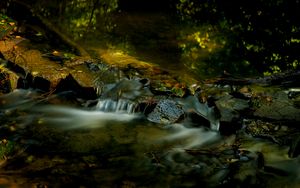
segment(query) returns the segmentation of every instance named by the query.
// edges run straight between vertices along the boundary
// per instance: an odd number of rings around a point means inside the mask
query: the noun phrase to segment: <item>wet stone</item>
[[[148,88],[143,82],[143,80],[135,79],[127,80],[129,79],[122,79],[122,80],[116,83],[117,84],[113,84],[105,85],[107,86],[103,89],[104,91],[101,97],[105,99],[112,99],[114,100],[123,99],[135,101],[144,96],[152,96],[152,94]]]
[[[146,118],[150,121],[157,123],[159,123],[168,124],[177,122],[183,117],[184,113],[184,112],[180,105],[179,105],[174,101],[167,99],[159,101],[159,102],[151,113],[147,115],[149,116]]]
[[[220,112],[221,116],[221,117],[220,121],[229,122],[230,122],[234,119],[235,119],[239,118],[240,114],[240,112],[248,108],[249,106],[248,101],[246,100],[235,98],[230,95],[226,95],[215,102],[216,105]]]
[[[300,108],[300,96],[299,96],[292,100],[293,102],[294,107],[298,108],[299,110]]]
[[[295,127],[288,127],[292,124],[290,123],[286,123],[285,125],[281,123],[275,123],[266,122],[259,120],[244,120],[244,123],[245,131],[247,134],[257,138],[270,141],[274,143],[275,144],[284,145],[289,147],[289,149],[288,153],[289,157],[297,157],[300,153],[299,134],[300,136],[299,130]]]
[[[298,157],[300,154],[300,133],[296,133],[290,144],[290,148],[288,153],[289,155],[289,157]]]
[[[13,72],[6,68],[8,63],[0,58],[0,94],[8,93],[17,88],[17,83],[20,78],[20,77],[17,73]]]
[[[255,110],[254,115],[260,117],[272,119],[277,120],[281,120],[300,121],[300,117],[299,115],[300,113],[300,109],[295,107],[294,105],[294,101],[291,100],[286,98],[277,98],[273,97],[271,102],[265,103],[261,102],[259,107]]]

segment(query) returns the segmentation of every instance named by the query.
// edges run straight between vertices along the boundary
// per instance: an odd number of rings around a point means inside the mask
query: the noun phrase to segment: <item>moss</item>
[[[12,141],[4,139],[2,139],[0,143],[0,157],[1,159],[6,158],[13,153],[13,152],[15,148],[15,143]]]

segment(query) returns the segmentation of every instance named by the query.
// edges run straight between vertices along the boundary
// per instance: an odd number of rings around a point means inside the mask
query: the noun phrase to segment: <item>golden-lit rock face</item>
[[[29,73],[34,77],[40,77],[50,82],[50,89],[55,88],[59,82],[67,76],[71,74],[76,81],[83,87],[91,87],[95,88],[95,80],[97,79],[98,73],[90,70],[86,65],[87,60],[91,60],[91,56],[83,56],[85,57],[77,56],[67,57],[67,60],[58,58],[64,58],[64,52],[56,51],[50,52],[45,55],[41,49],[33,48],[31,42],[22,38],[20,39],[7,39],[7,41],[1,41],[0,49],[4,56],[4,58],[23,68],[25,72]],[[179,74],[171,71],[162,69],[159,65],[141,60],[121,50],[105,48],[94,48],[92,49],[101,60],[104,63],[111,67],[119,69],[124,72],[125,76],[131,78],[137,77],[142,78],[147,78],[151,80],[151,86],[156,90],[165,92],[165,90],[177,96],[183,96],[191,85],[195,84],[196,82],[192,77],[184,73]],[[95,60],[92,62],[98,64]],[[53,59],[49,58],[50,55]]]
[[[5,58],[10,61],[23,68],[27,73],[31,73],[34,78],[38,76],[50,81],[51,85],[50,87],[54,89],[61,79],[66,78],[67,75],[71,74],[80,85],[84,87],[92,87],[93,85],[94,75],[90,73],[86,66],[80,66],[80,65],[72,67],[68,66],[64,66],[57,61],[53,61],[43,56],[42,52],[36,49],[31,49],[27,46],[30,46],[30,42],[22,40],[25,42],[18,42],[7,40],[9,41],[1,41],[0,46],[0,50],[3,54]]]
[[[108,64],[114,67],[118,67],[126,73],[127,73],[129,77],[136,77],[147,78],[151,80],[151,85],[155,90],[162,91],[169,91],[173,94],[177,96],[183,96],[186,90],[188,89],[192,90],[192,87],[196,84],[200,84],[193,77],[193,76],[183,72],[180,73],[180,71],[176,72],[169,70],[162,69],[160,66],[154,63],[143,61],[124,52],[120,50],[108,49],[95,48],[93,49],[104,63]]]

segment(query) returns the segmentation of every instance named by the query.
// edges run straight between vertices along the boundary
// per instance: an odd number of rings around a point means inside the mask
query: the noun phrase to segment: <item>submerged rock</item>
[[[204,103],[200,103],[200,102],[197,97],[193,96],[189,96],[184,99],[180,99],[178,100],[181,105],[182,105],[185,112],[191,117],[192,121],[196,120],[197,122],[198,123],[205,124],[203,120],[204,120],[208,121],[211,129],[214,130],[219,130],[220,123],[219,122],[219,115],[215,109],[215,106],[210,106],[209,107],[208,102]],[[193,117],[193,113],[199,117],[197,119],[195,116]]]

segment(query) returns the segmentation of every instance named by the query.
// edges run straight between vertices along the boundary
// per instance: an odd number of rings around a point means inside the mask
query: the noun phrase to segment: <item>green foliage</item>
[[[15,143],[9,140],[4,139],[0,141],[0,159],[6,158],[11,154],[13,153],[15,147]]]
[[[63,0],[61,1],[57,0],[51,1],[43,0],[41,1],[37,1],[33,9],[41,14],[59,25],[63,25],[63,29],[72,35],[76,40],[85,36],[88,32],[98,30],[103,28],[107,31],[112,30],[115,26],[111,21],[110,14],[117,10],[118,6],[118,0]]]
[[[16,22],[7,16],[3,14],[0,13],[0,40],[5,37],[9,35],[13,30],[16,26]]]
[[[182,51],[181,56],[181,60],[185,65],[187,67],[195,73],[201,78],[204,78],[218,76],[225,70],[230,73],[237,75],[244,76],[249,76],[257,74],[251,65],[249,61],[242,59],[236,54],[231,53],[236,49],[235,44],[233,39],[232,41],[231,35],[223,32],[224,30],[218,26],[214,26],[210,24],[199,24],[199,26],[188,29],[185,27],[181,30],[179,40],[179,47]],[[222,24],[227,24],[223,22]]]
[[[290,69],[299,69],[300,26],[299,17],[300,1],[294,1],[272,0],[267,1],[259,0],[229,1],[219,0],[168,0],[170,7],[176,7],[176,12],[182,23],[194,28],[188,32],[184,31],[179,33],[179,42],[178,46],[182,53],[182,57],[188,66],[203,71],[208,71],[217,67],[220,71],[224,70],[242,73],[242,69],[250,67],[254,67],[261,73],[269,74]],[[124,45],[126,47],[135,42],[135,47],[143,50],[143,46],[151,47],[156,45],[158,41],[150,40],[145,45],[141,45],[141,39],[137,37],[139,33],[128,40],[121,37],[119,38],[113,36],[116,30],[116,26],[113,20],[116,13],[123,3],[133,5],[139,1],[123,0],[55,0],[51,1],[43,0],[23,0],[28,4],[32,5],[32,10],[63,26],[63,30],[70,34],[76,39],[80,39],[87,36],[96,37],[88,34],[95,31],[105,40],[108,37],[118,40],[125,40]],[[6,7],[12,0],[0,1],[0,6]],[[148,28],[143,39],[153,37]],[[165,2],[152,1],[154,5],[165,5]],[[1,30],[7,32],[1,33],[0,38],[6,35],[8,30]],[[161,28],[153,27],[154,33]],[[131,32],[135,34],[135,29]]]
[[[297,19],[299,16],[300,1],[294,1],[272,0],[268,1],[258,0],[233,1],[213,0],[178,0],[176,8],[182,20],[197,23],[205,23],[216,24],[223,33],[227,34],[228,43],[226,47],[230,57],[229,62],[233,61],[248,62],[255,67],[261,72],[278,72],[289,69],[299,69],[299,53],[300,37],[300,24]]]

